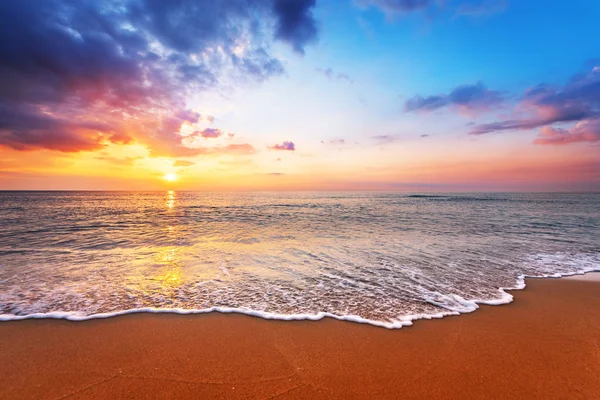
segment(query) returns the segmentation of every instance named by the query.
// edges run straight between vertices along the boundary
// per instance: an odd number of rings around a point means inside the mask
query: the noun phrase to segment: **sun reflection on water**
[[[164,286],[175,287],[179,287],[183,281],[181,267],[179,266],[175,266],[171,267],[167,267],[155,278]]]
[[[169,210],[173,208],[175,204],[175,198],[176,200],[175,193],[173,190],[169,190],[167,193],[166,200],[166,206]]]
[[[157,266],[162,266],[149,279],[158,285],[160,289],[164,294],[168,294],[167,289],[176,289],[184,283],[183,274],[182,261],[178,249],[174,248],[164,248],[155,255],[155,261]]]

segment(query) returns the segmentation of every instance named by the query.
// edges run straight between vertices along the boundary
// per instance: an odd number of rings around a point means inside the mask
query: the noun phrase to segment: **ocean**
[[[211,193],[166,191],[162,192],[0,192],[0,320],[49,317],[76,320],[107,317],[132,312],[175,312],[179,313],[236,312],[276,319],[319,319],[325,316],[393,328],[409,325],[414,319],[439,317],[476,311],[478,304],[503,304],[513,300],[503,289],[524,288],[524,277],[556,277],[600,269],[600,194],[488,193],[419,194],[384,192],[317,192]]]

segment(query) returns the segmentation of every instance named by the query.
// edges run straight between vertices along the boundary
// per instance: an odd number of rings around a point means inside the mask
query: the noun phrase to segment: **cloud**
[[[384,144],[396,142],[396,141],[400,140],[400,136],[396,135],[375,135],[371,137],[380,144]]]
[[[163,153],[154,153],[153,156],[178,157],[191,157],[203,155],[247,155],[255,153],[256,149],[250,144],[231,144],[226,146],[204,147],[189,147],[181,145],[176,146]]]
[[[342,145],[343,145],[346,143],[345,139],[341,138],[337,138],[339,139],[332,139],[326,142],[325,141],[321,141],[322,144],[328,144],[337,146]]]
[[[187,99],[199,92],[219,87],[233,80],[261,82],[283,72],[283,63],[271,51],[273,42],[280,41],[302,54],[306,46],[317,39],[316,23],[313,16],[314,0],[180,0],[173,2],[150,0],[122,0],[110,3],[91,1],[48,0],[0,2],[0,145],[19,150],[46,149],[67,152],[97,150],[109,143],[137,142],[146,145],[152,153],[172,156],[197,154],[199,150],[187,148],[178,130],[185,124],[193,125],[201,119],[213,122],[213,116],[203,116],[185,106]]]
[[[374,7],[379,9],[388,15],[395,15],[428,10],[434,7],[446,7],[448,2],[437,0],[356,0],[357,4],[364,8]],[[506,9],[506,0],[464,0],[458,3],[455,2],[450,4],[456,10],[454,14],[455,17],[465,16],[478,17],[501,12]]]
[[[7,105],[0,103],[0,144],[16,150],[26,151],[38,149],[45,149],[66,152],[73,152],[97,150],[110,143],[119,144],[125,144],[131,142],[131,137],[124,132],[115,131],[111,126],[102,122],[75,119],[69,120],[43,113],[39,113],[24,107],[14,109]]]
[[[295,151],[295,145],[293,142],[289,141],[284,141],[283,144],[276,144],[272,146],[269,147],[269,149],[274,150],[291,151]]]
[[[600,119],[594,119],[592,120],[587,120],[577,123],[574,127],[567,129],[554,128],[550,126],[545,126],[541,128],[538,136],[533,143],[543,145],[551,144],[554,145],[560,145],[578,142],[600,142]]]
[[[316,71],[322,74],[330,80],[336,79],[338,80],[345,81],[349,83],[354,83],[354,80],[350,78],[347,74],[336,72],[338,73],[334,72],[331,68],[322,69],[324,68],[315,68]]]
[[[364,7],[376,7],[387,13],[405,13],[423,10],[426,9],[436,2],[433,0],[362,0],[357,3]]]
[[[428,134],[421,134],[420,136],[421,138],[425,138],[431,136]]]
[[[315,0],[273,0],[273,7],[276,17],[276,30],[275,34],[276,38],[291,44],[295,51],[304,55],[304,46],[309,43],[315,41],[317,37],[317,33],[316,22],[312,14],[312,10],[315,5]]]
[[[195,163],[190,161],[182,160],[178,160],[173,163],[173,167],[188,167],[194,165],[195,165]]]
[[[600,116],[600,67],[594,67],[589,73],[576,75],[565,85],[561,88],[554,88],[548,85],[542,84],[524,91],[515,109],[518,118],[477,125],[469,134],[478,135],[507,130],[529,130],[537,128],[548,128],[541,133],[538,143],[562,141],[568,143],[575,141],[591,141],[580,139],[585,138],[589,139],[591,134],[597,131],[597,120]],[[576,126],[567,131],[550,127],[556,123],[571,123],[578,122]]]
[[[213,128],[207,128],[201,131],[195,131],[192,135],[196,136],[200,136],[206,139],[212,138],[216,138],[220,137],[225,133],[221,131],[221,130]]]
[[[435,95],[426,97],[418,96],[406,100],[404,107],[406,112],[424,111],[426,112],[435,110],[446,107],[452,107],[456,108],[460,111],[468,113],[486,111],[502,104],[506,100],[501,92],[487,89],[481,81],[476,83],[458,86],[448,94]]]

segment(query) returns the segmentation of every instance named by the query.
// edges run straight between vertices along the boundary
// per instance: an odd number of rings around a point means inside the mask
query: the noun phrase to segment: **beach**
[[[440,399],[600,400],[600,59],[600,1],[420,0],[11,0],[0,1],[0,400],[145,399]]]
[[[327,319],[316,321],[276,321],[236,314],[213,313],[200,315],[154,314],[143,313],[79,322],[52,319],[0,322],[0,399],[195,398],[265,399],[270,398],[405,398],[452,399],[480,398],[493,399],[519,398],[528,399],[600,399],[600,274],[591,273],[584,279],[527,279],[527,289],[512,292],[516,301],[504,306],[482,306],[474,313],[440,319],[415,321],[413,326],[392,330],[363,324]]]

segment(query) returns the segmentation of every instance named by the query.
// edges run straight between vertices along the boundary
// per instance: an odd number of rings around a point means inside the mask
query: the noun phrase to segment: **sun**
[[[177,180],[177,175],[174,173],[168,173],[163,176],[164,181],[165,180],[171,182],[173,182]]]

